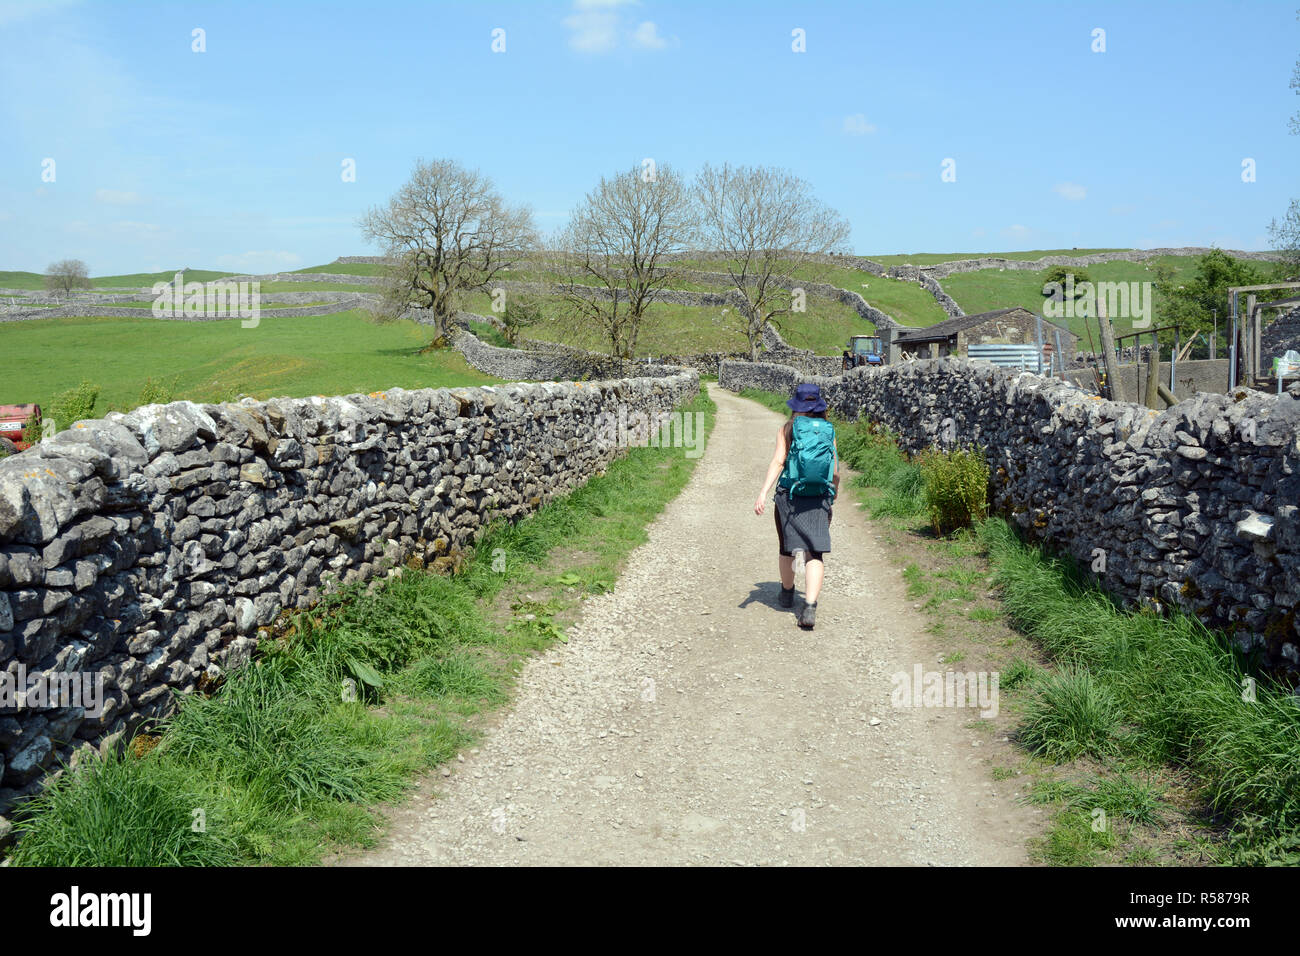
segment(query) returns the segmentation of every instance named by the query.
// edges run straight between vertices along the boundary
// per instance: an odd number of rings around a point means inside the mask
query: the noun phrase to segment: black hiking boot
[[[812,602],[805,604],[799,619],[799,626],[806,630],[811,630],[815,627],[816,602]]]
[[[782,608],[789,608],[793,607],[795,590],[794,586],[788,589],[781,587],[779,597],[779,603]]]

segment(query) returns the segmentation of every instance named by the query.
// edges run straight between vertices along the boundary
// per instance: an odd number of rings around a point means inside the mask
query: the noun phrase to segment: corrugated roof
[[[1023,312],[1032,317],[1036,314],[1022,307],[1011,307],[991,311],[967,315],[949,319],[928,327],[907,332],[899,336],[895,341],[901,344],[908,344],[944,340],[953,336],[959,332],[998,317],[1014,312]],[[1068,329],[1044,319],[1044,328],[1058,329],[1062,332],[1072,334]]]

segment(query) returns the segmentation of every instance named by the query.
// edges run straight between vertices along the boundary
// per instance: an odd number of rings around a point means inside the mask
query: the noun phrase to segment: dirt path
[[[708,448],[689,484],[651,527],[649,541],[635,551],[612,593],[589,598],[569,640],[527,664],[515,699],[478,749],[451,763],[451,775],[432,774],[409,803],[393,810],[383,846],[342,861],[354,865],[465,864],[1017,864],[1026,862],[1025,841],[1041,829],[1042,814],[1014,802],[1015,782],[994,782],[987,768],[997,741],[969,724],[980,719],[970,708],[892,708],[891,673],[944,669],[924,615],[907,599],[900,574],[846,490],[833,516],[833,543],[815,632],[798,630],[793,611],[778,608],[773,518],[754,516],[751,506],[768,461],[779,415],[713,385],[719,415]]]

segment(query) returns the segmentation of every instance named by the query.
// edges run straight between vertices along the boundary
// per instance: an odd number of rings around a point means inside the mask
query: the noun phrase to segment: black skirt
[[[781,555],[790,555],[799,550],[809,553],[825,553],[831,550],[829,527],[831,518],[832,500],[831,495],[810,497],[790,495],[787,488],[778,486],[775,495],[775,518]]]

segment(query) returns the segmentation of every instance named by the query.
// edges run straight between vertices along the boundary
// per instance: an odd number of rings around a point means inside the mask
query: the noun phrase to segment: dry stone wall
[[[1265,664],[1294,671],[1300,663],[1300,632],[1295,613],[1300,601],[1300,400],[1241,389],[1229,395],[1200,394],[1158,414],[1139,405],[1104,401],[1069,383],[952,358],[853,371],[834,378],[806,377],[793,367],[723,362],[719,382],[731,390],[750,387],[786,392],[801,380],[820,383],[831,407],[850,418],[864,416],[897,431],[904,449],[913,452],[947,443],[983,446],[991,470],[990,491],[993,506],[1031,536],[1048,542],[1098,571],[1099,584],[1130,603],[1153,603],[1162,609],[1182,608],[1234,634],[1241,647],[1260,651]]]
[[[496,377],[532,381],[558,381],[590,378],[631,376],[655,378],[680,374],[682,367],[640,362],[620,362],[605,355],[554,343],[525,340],[526,348],[504,348],[485,343],[470,332],[460,331],[455,338],[452,345],[464,355],[468,363],[479,370]],[[485,320],[483,316],[461,313],[478,320]]]
[[[0,813],[36,788],[48,767],[96,741],[105,748],[170,707],[173,695],[248,659],[259,627],[271,624],[282,610],[312,605],[328,588],[381,575],[413,559],[439,569],[451,568],[490,519],[517,519],[604,469],[620,451],[598,423],[622,403],[632,412],[666,412],[698,393],[698,375],[690,370],[657,369],[660,375],[586,383],[518,384],[480,388],[420,390],[213,405],[177,402],[79,423],[28,451],[0,461],[0,672],[10,688],[41,675],[77,674],[102,680],[104,707],[0,708]]]
[[[1061,255],[1048,255],[1035,260],[1011,259],[999,257],[984,257],[949,261],[922,267],[936,277],[944,277],[951,274],[997,268],[1022,271],[1038,271],[1054,265],[1084,267],[1097,264],[1122,261],[1139,262],[1166,256],[1202,256],[1214,250],[1207,247],[1178,247],[1096,253],[1079,256]],[[1232,258],[1253,261],[1280,261],[1283,257],[1276,252],[1256,251],[1224,250]]]

